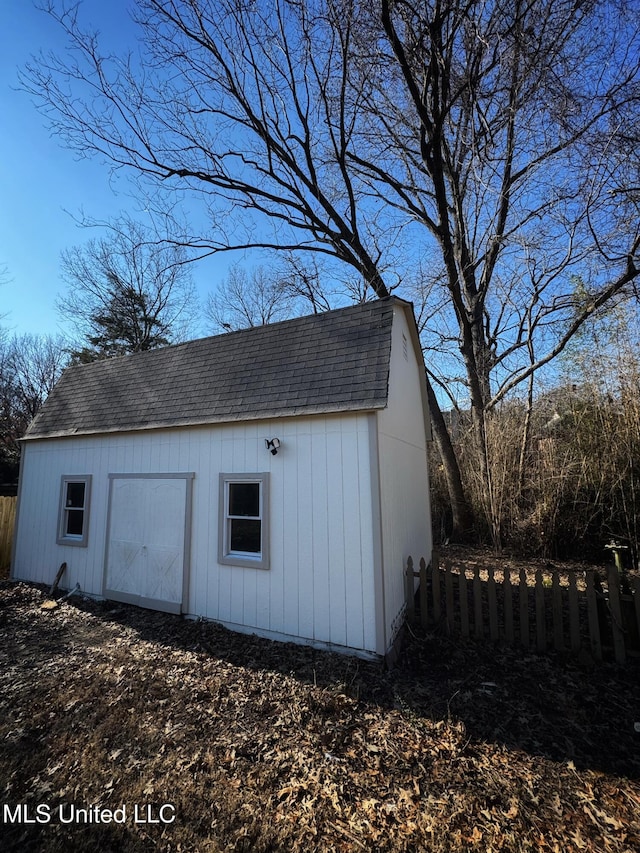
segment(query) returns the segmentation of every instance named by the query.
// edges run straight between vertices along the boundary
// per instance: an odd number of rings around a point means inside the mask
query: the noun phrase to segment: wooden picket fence
[[[407,617],[411,622],[418,616],[424,629],[443,629],[448,635],[503,643],[542,653],[550,649],[576,654],[586,649],[597,662],[611,657],[623,665],[629,656],[640,656],[640,578],[625,579],[614,565],[608,569],[604,580],[595,569],[580,573],[543,572],[540,568],[533,576],[522,570],[517,574],[507,568],[496,571],[492,567],[482,572],[478,566],[472,571],[439,567],[437,551],[429,565],[421,558],[417,571],[410,556],[405,567]],[[419,578],[419,588],[415,593],[415,578]]]
[[[14,529],[17,497],[0,497],[0,572],[3,572],[10,565]]]

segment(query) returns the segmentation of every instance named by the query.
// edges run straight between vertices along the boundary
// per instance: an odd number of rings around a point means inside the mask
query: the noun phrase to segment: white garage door
[[[185,591],[185,576],[188,551],[188,526],[186,522],[190,514],[190,489],[192,474],[147,476],[110,475],[110,501],[104,588],[104,597],[168,612],[181,612]]]

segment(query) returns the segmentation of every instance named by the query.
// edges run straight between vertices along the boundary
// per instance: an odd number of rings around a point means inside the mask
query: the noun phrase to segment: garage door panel
[[[186,487],[185,481],[171,481],[165,482],[151,483],[147,498],[146,508],[147,512],[146,527],[147,534],[145,544],[149,546],[183,549],[184,540],[185,497]]]
[[[141,481],[121,481],[115,480],[113,486],[111,504],[111,529],[117,531],[119,540],[128,541],[138,541],[142,546],[141,532],[144,526],[144,521],[143,517],[145,504],[144,491],[141,485]]]
[[[182,551],[171,548],[159,548],[147,547],[147,563],[148,569],[146,573],[143,586],[144,590],[144,596],[151,599],[160,599],[175,603],[182,602],[182,572],[181,568],[182,556]]]
[[[122,540],[112,539],[110,543],[106,574],[106,588],[128,593],[137,593],[140,582],[140,573],[139,569],[142,547],[141,543]]]
[[[104,593],[106,597],[155,609],[180,612],[183,600],[186,547],[185,539],[188,490],[192,474],[173,477],[134,477],[111,475],[109,522],[105,568]]]

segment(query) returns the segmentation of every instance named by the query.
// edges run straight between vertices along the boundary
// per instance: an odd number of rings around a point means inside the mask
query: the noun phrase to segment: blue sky
[[[136,214],[136,206],[124,180],[111,181],[108,168],[95,160],[79,160],[52,137],[46,126],[46,120],[36,109],[29,95],[18,90],[17,70],[41,50],[63,51],[65,44],[64,36],[54,21],[37,9],[31,0],[3,0],[3,26],[0,30],[0,102],[2,109],[0,132],[0,270],[7,270],[0,285],[0,326],[13,332],[42,334],[66,331],[55,309],[56,295],[65,289],[60,274],[60,252],[66,248],[82,243],[100,234],[80,227],[74,220],[83,212],[90,217],[105,219],[126,211]],[[135,45],[135,28],[128,15],[128,0],[83,0],[81,18],[100,30],[107,44],[118,51]],[[193,268],[195,282],[202,297],[224,276],[231,257]]]

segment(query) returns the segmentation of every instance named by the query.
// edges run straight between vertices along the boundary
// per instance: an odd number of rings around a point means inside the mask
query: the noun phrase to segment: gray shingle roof
[[[249,420],[304,414],[370,410],[386,407],[387,400],[393,305],[408,303],[392,298],[373,302],[127,356],[67,368],[27,432],[25,439]]]

